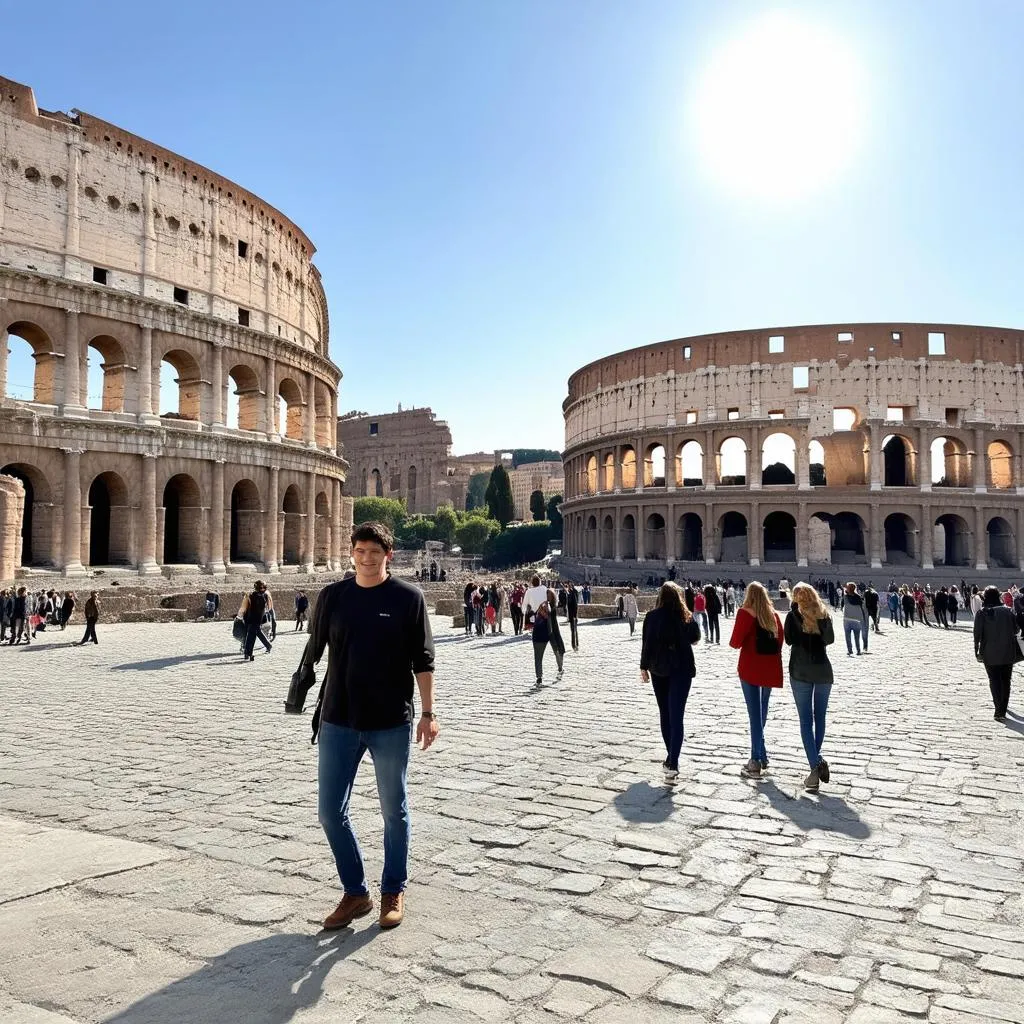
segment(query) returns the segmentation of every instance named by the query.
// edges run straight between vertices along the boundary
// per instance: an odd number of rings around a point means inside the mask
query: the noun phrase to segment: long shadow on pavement
[[[239,945],[211,960],[201,969],[147,996],[106,1020],[104,1024],[176,1024],[207,1021],[223,1024],[287,1024],[297,1013],[315,1005],[322,997],[324,979],[334,965],[371,941],[380,932],[372,926],[355,933],[347,931],[330,935],[279,934]]]
[[[630,785],[626,790],[616,794],[613,802],[620,816],[629,822],[644,823],[661,822],[667,820],[672,812],[671,789],[664,787],[655,787],[646,782],[637,782]]]
[[[111,666],[111,671],[122,670],[131,670],[144,671],[165,669],[192,662],[223,660],[238,661],[239,657],[238,653],[219,653],[200,653],[188,655],[178,655],[119,665]]]
[[[771,779],[760,782],[757,792],[765,797],[774,809],[782,813],[803,831],[815,830],[840,833],[858,839],[868,838],[872,830],[842,798],[820,794],[813,798],[794,797],[781,790]]]

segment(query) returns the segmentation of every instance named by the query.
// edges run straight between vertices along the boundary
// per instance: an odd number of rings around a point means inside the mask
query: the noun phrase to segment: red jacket
[[[740,679],[753,685],[768,687],[781,687],[783,683],[782,654],[784,633],[782,624],[777,613],[775,615],[776,629],[779,648],[778,653],[769,655],[761,654],[756,651],[756,619],[748,610],[741,608],[737,611],[730,643],[730,647],[741,650],[737,668]]]

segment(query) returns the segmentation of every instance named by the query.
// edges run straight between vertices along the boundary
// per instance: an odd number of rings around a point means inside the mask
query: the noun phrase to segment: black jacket
[[[974,635],[976,656],[980,657],[986,666],[1011,665],[1022,659],[1017,642],[1017,624],[1013,611],[1004,605],[984,607],[974,618]]]
[[[818,622],[819,634],[806,632],[803,628],[803,619],[795,608],[789,612],[785,621],[784,630],[785,641],[791,648],[789,670],[791,680],[812,683],[834,683],[832,666],[827,654],[827,646],[834,642],[834,630],[831,618],[827,616]]]
[[[692,646],[700,642],[701,636],[700,628],[695,621],[683,622],[681,618],[671,620],[665,608],[655,608],[645,616],[642,631],[641,669],[659,676],[669,676],[677,672],[691,679],[696,673],[696,667]]]

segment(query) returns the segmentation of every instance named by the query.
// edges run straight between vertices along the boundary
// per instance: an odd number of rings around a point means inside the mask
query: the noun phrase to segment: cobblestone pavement
[[[789,689],[774,694],[767,735],[773,769],[759,784],[738,776],[747,754],[745,712],[728,647],[699,648],[679,783],[664,786],[653,696],[638,680],[639,639],[630,641],[624,623],[583,623],[580,654],[568,653],[565,679],[534,688],[530,643],[509,637],[469,639],[436,617],[441,740],[412,761],[413,858],[405,924],[386,934],[368,917],[342,933],[318,934],[318,923],[338,899],[333,865],[315,815],[315,750],[309,744],[309,717],[284,717],[281,702],[303,638],[282,631],[273,653],[243,666],[223,624],[100,626],[100,647],[72,648],[70,632],[27,648],[0,650],[6,704],[0,739],[0,1020],[14,1024],[200,1022],[230,1024],[585,1020],[594,1024],[732,1022],[739,1024],[1024,1021],[1024,845],[1022,840],[1024,717],[995,724],[983,671],[973,660],[969,631],[895,630],[873,638],[869,657],[847,658],[839,644],[826,750],[834,780],[815,797],[799,790],[805,768]],[[364,765],[353,813],[372,875],[379,875],[381,831],[370,769]]]

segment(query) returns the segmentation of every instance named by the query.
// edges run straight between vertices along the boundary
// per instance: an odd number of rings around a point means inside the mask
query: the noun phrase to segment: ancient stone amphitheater
[[[92,565],[132,567],[145,574],[173,564],[220,574],[233,566],[269,571],[340,567],[352,506],[341,495],[345,464],[336,454],[338,368],[329,360],[327,307],[309,240],[303,231],[262,199],[205,168],[88,114],[41,111],[30,89],[0,77],[0,470],[24,486],[22,521],[3,525],[21,534],[15,561],[73,576]],[[14,380],[8,372],[8,352],[20,349],[29,380]],[[0,565],[0,578],[10,578],[15,567]],[[20,508],[13,498],[1,507]]]
[[[587,565],[607,577],[663,571],[672,563],[799,568],[842,564],[936,571],[1024,568],[1024,332],[999,328],[930,324],[873,323],[795,327],[705,335],[649,345],[600,359],[572,374],[565,403],[565,537],[563,551],[568,567]]]

